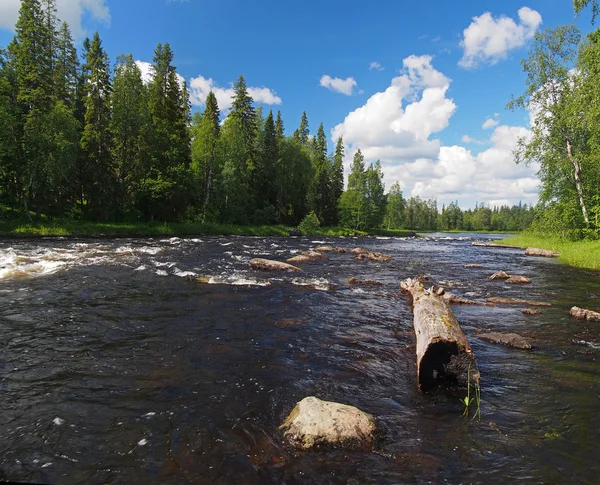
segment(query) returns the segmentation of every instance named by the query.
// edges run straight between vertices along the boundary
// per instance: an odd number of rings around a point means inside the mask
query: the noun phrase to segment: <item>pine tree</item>
[[[285,138],[284,131],[284,126],[280,111],[278,110],[275,122],[275,130],[278,143],[282,143],[280,142]]]
[[[29,204],[31,200],[38,213],[48,205],[50,189],[47,184],[47,169],[48,153],[54,149],[51,145],[52,129],[48,126],[49,115],[53,108],[52,48],[54,29],[49,29],[44,9],[39,0],[22,0],[15,29],[16,34],[8,49],[16,77],[17,94],[16,101],[19,105],[20,118],[18,122],[19,129],[20,159],[15,176],[26,216],[30,219]]]
[[[0,48],[0,192],[7,204],[16,205],[20,194],[20,186],[14,182],[19,180],[20,170],[22,163],[22,116],[21,107],[17,102],[18,88],[17,75],[8,53]]]
[[[146,219],[175,220],[181,216],[190,200],[191,187],[189,177],[189,164],[191,159],[189,130],[187,125],[189,117],[189,101],[187,97],[187,89],[180,88],[175,67],[172,65],[173,53],[168,43],[157,45],[153,60],[153,76],[148,88],[148,111],[149,121],[146,127],[144,137],[147,141],[147,151],[145,163],[145,173],[136,190],[136,205]]]
[[[331,224],[337,224],[339,220],[338,211],[338,205],[344,189],[344,170],[343,166],[344,152],[343,138],[339,137],[337,141],[333,161],[329,166],[329,199],[328,203],[329,215],[328,217]]]
[[[294,132],[293,136],[301,145],[306,147],[308,146],[309,134],[310,134],[308,120],[306,112],[304,111],[301,118],[300,126]]]
[[[56,60],[54,64],[54,75],[55,93],[56,99],[61,101],[75,110],[77,92],[79,61],[68,24],[63,22],[58,33],[56,48]]]
[[[115,169],[118,186],[117,191],[117,203],[120,215],[125,214],[132,203],[133,189],[143,174],[143,169],[141,165],[144,147],[143,134],[144,127],[147,122],[146,107],[147,91],[142,81],[141,72],[134,60],[133,56],[131,54],[118,56],[112,87],[112,111],[111,124],[113,165]]]
[[[223,139],[226,152],[226,158],[223,169],[223,179],[225,191],[225,204],[222,211],[225,221],[236,223],[247,223],[257,208],[252,183],[256,181],[255,175],[256,165],[256,138],[258,134],[256,112],[253,106],[253,99],[248,93],[244,77],[240,76],[234,87],[232,109],[223,126]]]
[[[81,146],[86,162],[84,168],[86,175],[84,182],[84,192],[87,199],[86,213],[88,217],[97,220],[106,220],[114,217],[115,203],[115,171],[112,164],[111,153],[110,118],[110,102],[111,88],[109,59],[103,48],[97,31],[92,40],[86,39],[84,43],[85,66],[84,103],[85,109],[83,133],[81,140]]]
[[[322,122],[318,127],[317,135],[313,140],[312,161],[314,177],[312,186],[309,195],[309,206],[316,214],[320,221],[327,225],[332,223],[332,215],[328,205],[331,199],[329,192],[330,185],[329,183],[330,167],[329,169],[330,162],[327,156],[327,140]]]
[[[275,123],[273,117],[272,111],[271,110],[265,120],[263,129],[261,133],[259,147],[258,166],[256,172],[256,178],[257,183],[255,187],[256,192],[257,206],[261,211],[260,216],[256,218],[255,223],[269,224],[275,222],[277,199],[276,182],[275,177],[277,160],[279,156],[277,135]]]

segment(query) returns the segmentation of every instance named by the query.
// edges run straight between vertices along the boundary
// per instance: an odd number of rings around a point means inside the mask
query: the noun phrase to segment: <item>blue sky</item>
[[[537,167],[516,166],[510,153],[517,139],[528,134],[528,112],[511,113],[504,109],[511,95],[524,92],[524,78],[519,62],[526,54],[535,30],[575,21],[570,0],[495,1],[460,1],[434,0],[426,2],[331,0],[327,1],[141,0],[57,0],[60,18],[68,21],[78,42],[97,30],[112,61],[120,54],[131,52],[143,68],[151,61],[157,42],[169,42],[175,53],[175,66],[191,87],[194,109],[200,110],[208,90],[214,89],[222,108],[227,108],[232,83],[243,73],[253,97],[268,109],[281,110],[288,135],[297,127],[303,110],[307,112],[312,134],[323,121],[332,150],[336,136],[345,136],[347,168],[355,151],[360,147],[368,162],[381,159],[387,188],[398,180],[405,196],[436,197],[440,206],[456,199],[464,209],[478,202],[497,204],[537,201]],[[11,40],[20,0],[0,0],[0,46]],[[587,12],[576,22],[585,34],[592,29]]]

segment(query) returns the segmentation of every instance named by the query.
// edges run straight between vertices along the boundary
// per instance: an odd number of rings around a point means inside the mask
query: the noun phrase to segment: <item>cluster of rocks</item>
[[[348,252],[345,248],[341,247],[325,246],[319,246],[311,250],[303,251],[296,255],[287,259],[285,263],[279,261],[260,258],[255,258],[250,261],[251,268],[255,270],[266,271],[291,271],[296,272],[301,271],[296,265],[305,264],[314,261],[325,261],[329,259],[325,253],[335,253],[339,254]],[[372,252],[362,248],[355,248],[349,252],[354,255],[356,260],[368,260],[378,262],[383,262],[391,260],[391,257],[378,252]]]

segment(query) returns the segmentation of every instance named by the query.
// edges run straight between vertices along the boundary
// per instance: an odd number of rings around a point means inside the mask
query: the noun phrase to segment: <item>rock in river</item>
[[[304,251],[298,255],[285,260],[289,263],[297,264],[301,264],[306,263],[311,261],[326,260],[329,258],[320,252],[312,251]]]
[[[264,259],[262,258],[255,258],[250,261],[250,265],[252,269],[266,271],[290,271],[297,272],[302,271],[298,268],[290,264],[278,261]]]
[[[526,255],[531,256],[539,256],[552,258],[553,257],[559,257],[560,255],[561,254],[555,251],[537,248],[527,248],[525,252]]]
[[[477,335],[482,339],[488,341],[492,343],[497,343],[516,348],[523,349],[531,349],[532,347],[530,341],[524,337],[515,333],[509,333],[491,332],[489,333],[484,333]]]
[[[375,419],[370,415],[361,411],[355,407],[333,402],[324,401],[312,396],[303,399],[296,405],[280,428],[284,430],[284,435],[293,447],[304,449],[309,449],[325,445],[335,445],[350,448],[361,448],[370,447],[375,439]]]
[[[600,321],[600,313],[587,309],[580,308],[575,306],[570,309],[570,314],[577,319],[584,319],[590,321]]]
[[[510,277],[504,282],[511,284],[528,284],[532,282],[526,277],[522,275],[510,275]]]

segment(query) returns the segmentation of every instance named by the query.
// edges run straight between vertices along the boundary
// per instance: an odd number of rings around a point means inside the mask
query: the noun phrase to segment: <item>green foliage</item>
[[[592,25],[600,12],[600,6],[597,0],[573,0],[573,5],[575,12],[577,15],[582,11],[588,6],[591,6],[592,20]]]
[[[314,211],[311,211],[300,223],[298,227],[303,235],[313,235],[320,227],[320,222],[317,216]]]

